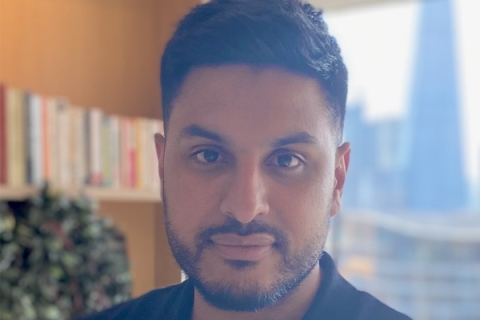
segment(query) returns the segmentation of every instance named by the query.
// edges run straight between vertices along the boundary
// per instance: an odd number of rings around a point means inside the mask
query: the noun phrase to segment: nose
[[[266,177],[262,175],[261,168],[252,164],[241,167],[239,165],[234,172],[232,172],[231,178],[227,181],[221,201],[220,209],[223,214],[230,216],[242,223],[246,224],[250,222],[260,215],[266,215],[269,211],[269,207],[267,199]]]

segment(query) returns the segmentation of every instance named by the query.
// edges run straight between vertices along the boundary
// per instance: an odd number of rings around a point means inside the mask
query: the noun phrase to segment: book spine
[[[69,144],[71,129],[69,126],[69,105],[67,100],[63,99],[59,99],[57,102],[57,143],[58,147],[57,152],[58,160],[58,184],[60,188],[66,188],[70,187],[70,177],[69,148]]]
[[[151,151],[151,155],[150,156],[151,160],[150,164],[151,168],[151,188],[152,190],[156,190],[156,182],[159,178],[158,177],[158,163],[156,155],[155,142],[154,138],[156,131],[156,120],[150,120],[150,125],[149,140],[150,138],[149,144],[148,144]]]
[[[58,126],[57,111],[57,100],[54,98],[49,98],[48,103],[48,116],[49,120],[48,133],[48,138],[50,147],[49,150],[49,166],[50,182],[53,187],[58,187],[59,183],[58,149],[58,134],[57,130]]]
[[[129,187],[129,164],[130,166],[128,135],[129,135],[128,128],[128,120],[124,117],[120,117],[119,119],[120,153],[120,183],[122,188],[126,188]]]
[[[102,114],[101,110],[97,109],[92,109],[89,113],[89,127],[90,135],[89,139],[90,149],[90,182],[92,185],[99,186],[102,184],[101,161],[101,124]]]
[[[136,164],[137,160],[136,149],[136,133],[134,119],[129,118],[127,122],[127,127],[128,137],[127,135],[128,143],[128,161],[129,159],[128,168],[128,187],[134,188],[136,183]]]
[[[120,188],[120,141],[119,120],[119,116],[111,116],[111,143],[112,145],[111,154],[112,174],[112,188]]]
[[[18,112],[17,117],[18,131],[19,137],[18,135],[17,159],[19,159],[18,166],[17,164],[18,185],[22,185],[26,184],[27,180],[26,169],[26,139],[25,117],[27,101],[25,92],[19,89],[18,94]]]
[[[146,148],[147,152],[146,157],[147,157],[148,175],[148,190],[155,190],[155,180],[158,179],[158,175],[156,156],[154,139],[155,129],[155,120],[149,119],[146,124],[147,126],[146,131],[147,129],[146,138]]]
[[[7,152],[8,156],[7,167],[7,181],[10,186],[19,186],[25,183],[25,158],[24,145],[25,147],[24,138],[24,116],[23,93],[20,89],[10,88],[7,93],[7,130],[8,134],[7,141]]]
[[[0,83],[0,184],[7,184],[7,150],[6,141],[7,137],[6,108],[6,104],[5,85]]]
[[[42,123],[42,100],[40,96],[35,94],[31,96],[30,111],[30,118],[32,127],[31,128],[31,135],[30,139],[31,143],[32,165],[32,183],[38,185],[42,184],[44,179],[43,172],[43,147],[42,130],[43,132]]]
[[[85,139],[85,123],[85,113],[83,109],[78,107],[72,107],[70,114],[70,121],[72,130],[71,139],[70,149],[71,157],[71,165],[72,183],[75,189],[81,189],[85,183],[86,178],[85,169],[85,154],[86,150]]]
[[[6,105],[5,103],[6,111],[6,156],[6,181],[8,185],[14,185],[14,164],[16,160],[15,157],[15,145],[16,131],[14,123],[15,123],[15,95],[14,88],[8,87],[5,94],[6,98]]]
[[[147,182],[147,187],[149,191],[154,190],[153,179],[155,175],[154,164],[154,158],[153,156],[155,152],[153,140],[153,119],[145,119],[145,146],[146,154],[145,152],[146,162],[145,160],[146,168],[146,174],[145,178]]]
[[[42,135],[43,157],[43,163],[42,174],[45,181],[49,182],[51,178],[50,169],[50,150],[49,129],[50,125],[49,112],[49,103],[48,99],[44,97],[40,97],[41,101],[41,109]]]
[[[87,119],[86,115],[87,113],[85,109],[81,108],[78,110],[79,114],[78,120],[79,118],[80,120],[79,128],[78,147],[79,152],[78,157],[78,174],[79,184],[82,188],[87,182],[88,178],[88,164],[87,157],[88,153],[87,126]]]
[[[102,185],[106,187],[111,187],[112,183],[111,165],[111,155],[112,151],[111,136],[111,126],[110,124],[111,120],[109,116],[102,116],[101,131],[102,147],[101,151],[102,169],[103,182]]]
[[[26,182],[30,184],[33,183],[33,154],[32,150],[33,146],[32,137],[33,133],[32,120],[32,113],[33,109],[31,95],[26,91],[23,96],[24,106],[25,109],[23,123],[24,121],[24,140],[25,152],[24,163],[26,170]]]
[[[84,184],[91,184],[90,178],[91,166],[91,156],[90,135],[91,135],[90,131],[91,125],[90,126],[91,118],[91,110],[86,110],[84,114],[83,130],[84,134],[85,146],[84,152],[85,174],[85,179]]]
[[[79,116],[78,110],[80,110],[75,106],[71,105],[69,106],[68,123],[68,127],[70,131],[69,139],[68,144],[68,168],[70,175],[71,179],[70,184],[73,189],[77,191],[80,186],[78,182],[78,167],[79,165],[78,160],[78,156],[81,147],[78,143],[79,128],[81,125],[81,119]]]
[[[136,138],[135,142],[136,146],[136,163],[135,167],[136,175],[136,180],[135,187],[138,189],[144,189],[145,187],[145,155],[145,140],[144,121],[140,118],[136,118],[135,121]]]
[[[155,173],[156,171],[154,182],[154,189],[159,191],[161,195],[161,184],[160,177],[158,169],[158,161],[157,156],[155,150]],[[157,133],[164,134],[164,129],[163,122],[159,120],[154,120],[154,134]]]
[[[143,124],[144,140],[143,145],[144,143],[144,184],[145,182],[144,188],[148,190],[152,190],[152,174],[153,176],[152,167],[152,153],[151,132],[152,126],[151,128],[152,121],[149,119],[144,119],[142,123]]]

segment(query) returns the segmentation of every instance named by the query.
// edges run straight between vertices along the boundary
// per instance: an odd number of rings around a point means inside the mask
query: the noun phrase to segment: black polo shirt
[[[332,259],[328,254],[324,253],[319,261],[322,271],[322,279],[320,287],[309,309],[302,320],[325,319],[323,320],[406,320],[411,319],[387,306],[379,301],[369,294],[356,289],[339,274]],[[192,314],[194,295],[194,285],[188,280],[180,284],[152,291],[138,298],[124,303],[102,312],[83,318],[85,320],[127,320],[154,319],[189,320]]]

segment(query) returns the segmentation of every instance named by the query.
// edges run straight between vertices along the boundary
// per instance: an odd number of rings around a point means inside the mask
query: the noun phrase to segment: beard
[[[310,273],[319,261],[326,241],[329,219],[325,219],[320,231],[311,237],[301,249],[293,253],[288,238],[284,232],[263,222],[254,220],[247,224],[243,224],[232,218],[227,218],[223,224],[210,227],[201,231],[195,235],[195,248],[189,248],[181,239],[179,233],[173,225],[164,191],[163,198],[167,237],[173,254],[178,264],[188,276],[207,303],[221,310],[244,312],[253,312],[273,306],[294,291]],[[247,283],[241,281],[235,282],[235,271],[255,267],[258,261],[230,260],[224,262],[232,268],[232,281],[228,282],[214,281],[207,281],[202,275],[201,265],[204,251],[214,245],[211,239],[213,235],[230,233],[242,236],[261,233],[273,236],[275,240],[273,247],[282,257],[275,270],[270,271],[275,274],[275,279],[269,287],[263,288],[254,279]]]

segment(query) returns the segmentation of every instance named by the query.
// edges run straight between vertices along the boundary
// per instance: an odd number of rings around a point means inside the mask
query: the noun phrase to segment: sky
[[[373,121],[382,119],[404,117],[407,109],[412,76],[420,2],[409,0],[383,4],[359,6],[352,9],[325,11],[325,17],[331,33],[339,42],[349,73],[349,104],[360,102],[366,106],[366,118]],[[456,41],[458,87],[460,98],[463,144],[465,167],[465,174],[470,183],[478,185],[480,180],[480,20],[477,15],[480,10],[480,0],[453,0]]]

